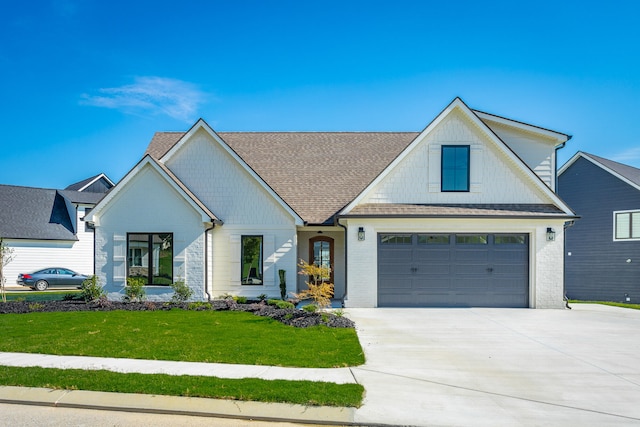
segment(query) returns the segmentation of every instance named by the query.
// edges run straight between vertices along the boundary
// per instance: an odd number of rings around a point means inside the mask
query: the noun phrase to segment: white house
[[[87,227],[83,220],[86,211],[92,208],[114,184],[106,175],[100,174],[69,186],[63,190],[4,185],[0,185],[0,235],[8,247],[13,249],[13,259],[3,270],[7,285],[15,285],[18,274],[51,267],[64,267],[83,274],[93,274],[93,264],[94,235],[93,230]]]
[[[331,266],[336,298],[349,307],[428,306],[473,306],[563,308],[563,228],[576,215],[555,193],[556,151],[570,139],[568,135],[471,109],[457,97],[421,132],[231,132],[217,133],[201,119],[187,133],[156,133],[143,158],[85,218],[95,229],[95,269],[111,298],[121,299],[128,276],[141,276],[146,280],[149,299],[168,299],[172,293],[169,284],[182,278],[193,289],[198,299],[213,298],[224,294],[279,297],[279,270],[284,270],[289,293],[303,289],[305,278],[297,275],[299,259]]]

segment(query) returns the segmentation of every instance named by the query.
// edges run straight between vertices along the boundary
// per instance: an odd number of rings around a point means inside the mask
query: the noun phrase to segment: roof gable
[[[340,215],[348,214],[357,206],[365,201],[367,196],[377,186],[414,151],[418,149],[424,142],[438,127],[446,119],[454,114],[459,114],[476,129],[481,132],[497,151],[511,163],[519,175],[528,182],[531,187],[544,196],[546,200],[558,207],[568,215],[574,215],[571,210],[531,169],[525,162],[521,160],[515,152],[507,145],[459,98],[455,98],[413,141],[405,150],[401,153],[350,203],[341,211]]]
[[[204,223],[220,223],[222,222],[193,194],[189,190],[170,170],[149,155],[145,155],[145,157],[132,169],[127,174],[94,208],[84,217],[85,221],[94,223],[99,226],[99,218],[103,211],[108,207],[109,203],[113,200],[135,179],[136,175],[140,173],[147,167],[153,168],[165,181],[170,186],[181,195],[185,202],[189,204],[192,208],[200,214]]]
[[[116,185],[103,173],[99,174],[81,181],[70,185],[65,188],[65,190],[70,190],[82,192],[93,192],[104,193]]]
[[[577,152],[572,158],[563,165],[559,171],[558,176],[562,175],[567,169],[579,159],[584,159],[597,166],[626,183],[639,190],[640,190],[640,169],[587,153],[583,152]]]

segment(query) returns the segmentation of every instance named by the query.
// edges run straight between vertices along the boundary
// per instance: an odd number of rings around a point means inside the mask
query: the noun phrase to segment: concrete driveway
[[[640,425],[640,311],[603,306],[573,304],[573,310],[488,309],[347,309],[347,316],[356,321],[358,333],[366,355],[367,364],[352,370],[356,378],[367,390],[364,405],[356,411],[356,421],[366,424],[418,425],[423,426],[588,426]]]

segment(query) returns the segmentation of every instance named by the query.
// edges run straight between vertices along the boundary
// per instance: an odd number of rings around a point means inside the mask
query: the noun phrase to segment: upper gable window
[[[446,192],[469,192],[470,160],[470,146],[454,145],[456,146],[443,145],[441,152],[441,191]]]
[[[614,212],[614,240],[640,240],[640,211],[621,211],[619,212]]]

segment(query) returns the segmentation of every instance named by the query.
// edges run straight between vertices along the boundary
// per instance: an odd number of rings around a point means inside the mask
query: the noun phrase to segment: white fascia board
[[[558,175],[560,175],[568,169],[577,159],[582,158],[586,160],[599,167],[608,173],[617,178],[636,189],[640,191],[640,186],[603,164],[592,158],[586,153],[581,152],[577,152],[571,159],[564,164],[560,170]]]
[[[84,218],[84,222],[92,222],[96,225],[99,225],[99,221],[100,215],[107,205],[116,198],[123,188],[127,187],[137,174],[139,173],[147,166],[151,167],[158,172],[171,187],[180,194],[187,203],[201,215],[203,223],[210,223],[215,220],[206,212],[187,194],[182,189],[156,162],[150,155],[146,155],[137,165],[132,168],[113,190],[108,193]]]
[[[518,166],[521,172],[528,177],[535,187],[549,197],[553,203],[567,214],[574,215],[573,211],[503,142],[478,116],[475,112],[468,107],[458,96],[428,125],[400,155],[371,183],[350,203],[338,214],[341,215],[348,213],[361,202],[365,195],[375,187],[379,183],[431,132],[450,114],[457,109],[463,113],[467,119],[476,125],[479,129],[483,130],[485,134],[505,156]]]
[[[295,225],[303,225],[304,221],[247,163],[206,123],[203,119],[199,119],[189,131],[185,133],[173,147],[158,160],[165,163],[175,155],[182,145],[186,143],[197,131],[201,129],[208,133],[214,141],[216,141],[229,155],[243,167],[246,172],[250,174],[262,188],[282,206],[295,220]]]
[[[510,119],[475,110],[472,111],[481,119],[493,122],[524,131],[541,135],[542,136],[555,141],[555,145],[560,145],[572,138],[569,135],[525,123]]]

